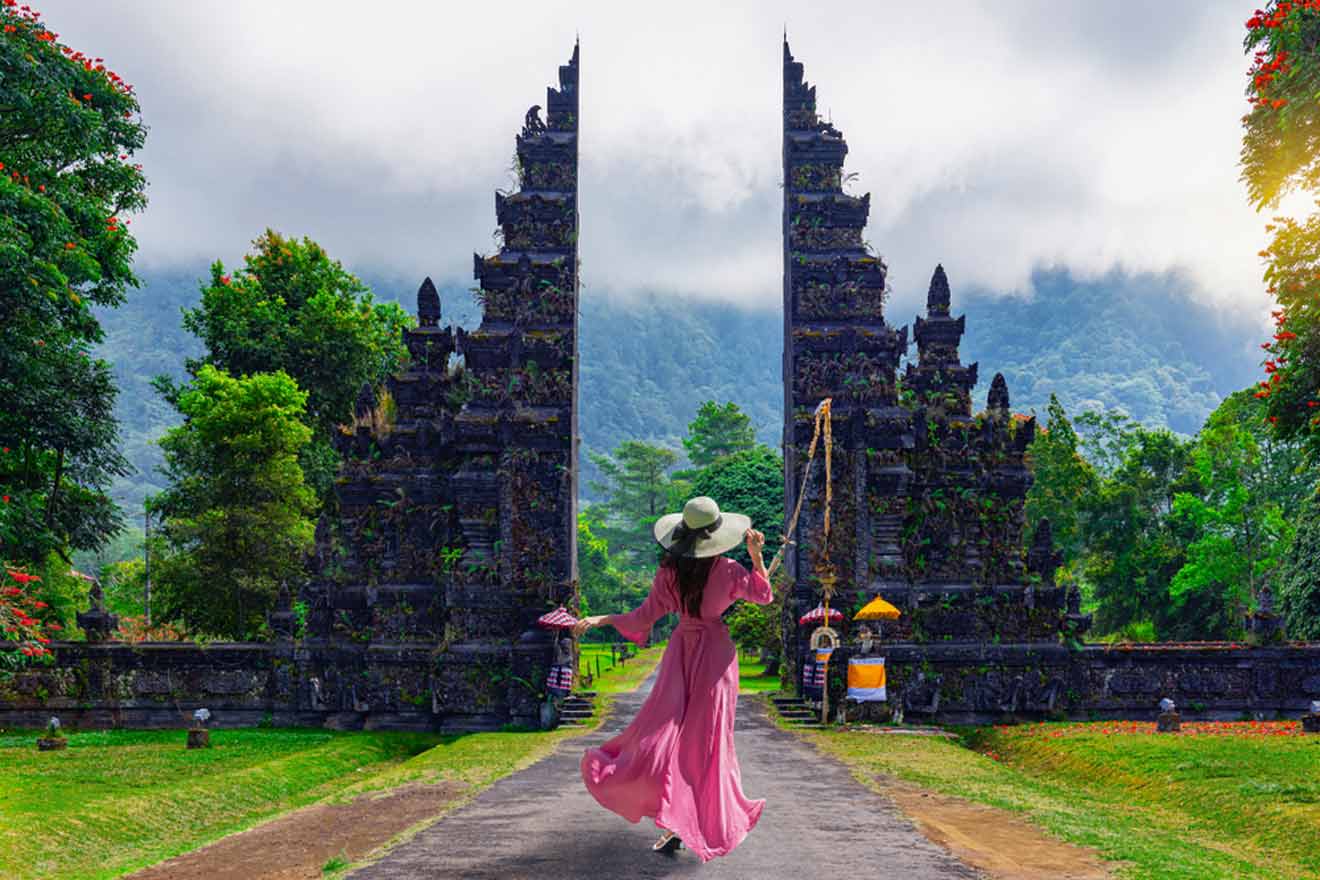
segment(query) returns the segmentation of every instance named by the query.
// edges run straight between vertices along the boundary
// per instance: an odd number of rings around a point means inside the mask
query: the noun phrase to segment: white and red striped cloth
[[[825,612],[823,603],[812,610],[808,612],[799,619],[799,624],[802,625],[813,623],[819,623],[823,621],[825,617]],[[843,621],[844,615],[835,608],[831,608],[829,612],[829,620],[833,622]]]
[[[569,628],[575,625],[578,621],[561,605],[556,609],[541,616],[537,621],[539,625],[549,628]]]
[[[546,683],[546,687],[549,692],[557,696],[563,696],[571,691],[573,684],[573,671],[571,666],[561,665],[556,665],[551,667]]]

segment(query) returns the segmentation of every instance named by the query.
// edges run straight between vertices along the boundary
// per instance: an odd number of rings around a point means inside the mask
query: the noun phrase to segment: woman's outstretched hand
[[[589,629],[597,627],[606,623],[609,615],[597,615],[583,618],[577,621],[572,628],[574,637],[580,637]]]
[[[745,533],[745,538],[747,551],[753,562],[757,567],[761,567],[762,553],[765,542],[765,537],[763,533],[757,530],[749,528]]]

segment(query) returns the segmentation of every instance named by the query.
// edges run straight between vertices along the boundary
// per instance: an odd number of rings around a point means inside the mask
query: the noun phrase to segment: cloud
[[[494,188],[508,185],[514,134],[528,105],[540,103],[579,31],[582,38],[581,252],[587,292],[670,291],[771,308],[780,301],[780,37],[784,25],[825,110],[848,138],[857,191],[873,192],[869,239],[889,263],[898,303],[916,302],[936,261],[943,260],[955,285],[1030,293],[1033,268],[1064,264],[1080,277],[1098,277],[1113,269],[1186,272],[1207,302],[1256,314],[1264,309],[1258,259],[1264,220],[1249,209],[1236,173],[1246,65],[1241,48],[1243,7],[1236,2],[1061,4],[1048,2],[905,4],[845,3],[791,3],[397,4],[377,11],[361,4],[243,0],[222,4],[57,0],[41,7],[63,41],[102,56],[137,86],[151,131],[142,159],[151,180],[151,205],[134,226],[147,267],[238,259],[265,226],[316,238],[350,265],[467,281],[472,250],[491,250]]]

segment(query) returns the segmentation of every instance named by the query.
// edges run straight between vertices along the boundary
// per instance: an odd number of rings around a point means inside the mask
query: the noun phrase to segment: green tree
[[[739,649],[747,653],[756,655],[766,666],[766,675],[776,675],[782,655],[781,620],[783,609],[783,591],[779,591],[772,602],[766,605],[759,605],[749,602],[737,602],[726,618],[731,637]]]
[[[161,439],[170,486],[149,503],[164,516],[160,537],[153,533],[153,600],[159,620],[182,619],[192,630],[243,639],[258,635],[281,585],[293,583],[302,573],[304,554],[312,545],[315,496],[305,483],[298,457],[312,436],[304,421],[307,396],[286,373],[258,373],[236,379],[208,364],[200,367],[190,387],[181,391],[176,402],[186,421]]]
[[[1278,598],[1278,611],[1282,615],[1289,636],[1296,639],[1320,640],[1320,492],[1315,492],[1305,503],[1297,520],[1294,538],[1283,558],[1276,580],[1276,594]]]
[[[579,585],[583,615],[594,614],[625,613],[640,605],[649,590],[650,582],[621,567],[618,560],[611,555],[608,542],[596,532],[604,527],[602,512],[595,506],[588,506],[578,513],[578,543]]]
[[[1121,449],[1121,462],[1110,477],[1101,480],[1093,494],[1081,500],[1079,526],[1084,552],[1080,575],[1096,601],[1096,621],[1098,633],[1115,632],[1134,624],[1152,621],[1163,639],[1175,628],[1168,615],[1170,582],[1184,564],[1188,528],[1170,517],[1176,494],[1196,489],[1195,479],[1187,473],[1193,442],[1182,440],[1168,431],[1137,428],[1121,432],[1126,446]]]
[[[1254,53],[1247,92],[1252,109],[1243,119],[1242,178],[1253,206],[1259,208],[1276,205],[1291,190],[1320,191],[1320,109],[1314,97],[1320,89],[1320,9],[1313,3],[1296,0],[1271,0],[1247,20],[1244,49]]]
[[[145,615],[145,560],[140,557],[110,563],[103,567],[100,575],[106,607],[121,618]]]
[[[1242,175],[1252,205],[1258,209],[1278,207],[1281,197],[1294,190],[1320,197],[1320,107],[1315,98],[1320,89],[1320,6],[1295,0],[1271,0],[1246,22],[1245,50],[1254,53],[1247,92],[1252,109],[1243,119]],[[1264,363],[1267,375],[1258,394],[1268,400],[1268,419],[1282,438],[1302,438],[1313,456],[1320,456],[1320,214],[1300,219],[1284,216],[1265,228],[1274,236],[1261,255],[1266,264],[1264,278],[1279,307],[1274,313],[1277,326],[1272,340],[1264,344],[1270,358]]]
[[[691,484],[691,494],[710,496],[722,509],[745,514],[751,518],[753,527],[765,533],[767,553],[772,557],[780,546],[784,515],[784,488],[783,461],[779,453],[762,444],[722,457],[694,474]],[[746,566],[750,566],[750,560],[741,544],[728,554]]]
[[[1082,544],[1078,521],[1078,500],[1089,496],[1098,484],[1095,470],[1080,454],[1078,437],[1057,397],[1051,394],[1047,410],[1048,420],[1045,429],[1038,432],[1029,450],[1034,482],[1026,498],[1025,513],[1029,529],[1033,533],[1041,519],[1049,519],[1055,541],[1064,557],[1064,564],[1070,566],[1081,554]]]
[[[1109,478],[1119,469],[1134,442],[1141,426],[1120,410],[1107,409],[1086,411],[1079,414],[1074,421],[1075,430],[1082,455],[1100,477]]]
[[[1191,461],[1197,489],[1175,496],[1174,515],[1188,528],[1187,561],[1170,584],[1170,616],[1182,618],[1180,631],[1198,636],[1238,636],[1244,617],[1292,543],[1296,517],[1316,485],[1316,473],[1308,465],[1302,438],[1280,438],[1263,419],[1267,404],[1248,389],[1229,395],[1210,416],[1196,439]]]
[[[705,467],[724,457],[753,448],[756,444],[755,432],[750,419],[734,402],[728,402],[721,406],[714,401],[707,400],[701,404],[694,419],[688,426],[689,434],[682,442],[690,461],[698,468]]]
[[[11,561],[39,567],[54,552],[66,566],[70,549],[94,549],[118,529],[121,519],[105,491],[110,479],[128,472],[116,449],[117,429],[113,416],[115,390],[107,364],[90,356],[103,334],[92,308],[119,305],[127,287],[137,284],[130,266],[136,244],[122,216],[145,206],[145,178],[131,157],[143,144],[146,132],[132,88],[97,58],[89,58],[62,43],[28,8],[6,3],[0,6],[0,287],[0,439],[0,546]]]
[[[679,459],[674,451],[635,440],[620,443],[612,455],[591,454],[590,458],[604,476],[604,481],[592,481],[592,490],[605,494],[606,500],[599,505],[603,514],[597,534],[606,539],[612,551],[622,556],[627,567],[644,570],[655,562],[657,546],[652,533],[654,522],[673,506],[675,491],[670,472]]]
[[[1172,514],[1186,522],[1194,536],[1186,548],[1187,560],[1170,583],[1170,598],[1177,609],[1196,599],[1198,635],[1233,635],[1240,631],[1244,616],[1291,540],[1292,529],[1273,493],[1269,480],[1271,471],[1261,447],[1249,429],[1234,419],[1212,417],[1197,438],[1190,464],[1199,484],[1196,491],[1176,494]]]
[[[365,383],[376,387],[399,368],[406,354],[401,333],[413,320],[395,303],[377,303],[366,286],[308,237],[299,241],[268,230],[253,242],[254,250],[244,258],[244,267],[229,274],[220,260],[214,263],[199,306],[184,312],[183,324],[206,345],[203,357],[187,361],[193,375],[206,363],[237,376],[283,371],[307,393],[306,420],[314,435],[300,458],[309,483],[323,499],[328,494],[339,462],[331,441],[334,429],[352,420],[354,401]],[[178,391],[163,380],[159,385],[168,396],[177,397]]]

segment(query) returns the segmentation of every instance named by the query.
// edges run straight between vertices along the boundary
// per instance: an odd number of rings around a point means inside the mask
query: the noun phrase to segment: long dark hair
[[[681,608],[691,617],[699,618],[705,585],[717,556],[698,558],[687,556],[677,556],[666,551],[662,556],[660,566],[675,570]]]

